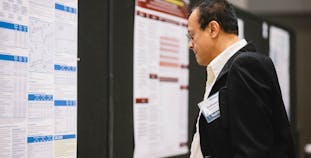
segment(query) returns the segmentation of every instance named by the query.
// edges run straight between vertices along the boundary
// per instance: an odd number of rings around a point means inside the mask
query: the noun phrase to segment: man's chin
[[[203,66],[207,66],[205,63],[197,59],[196,60],[198,65]]]

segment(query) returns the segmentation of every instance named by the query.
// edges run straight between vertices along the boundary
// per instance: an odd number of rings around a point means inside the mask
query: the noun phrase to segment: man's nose
[[[191,49],[193,49],[193,41],[191,39],[188,43],[188,47]]]

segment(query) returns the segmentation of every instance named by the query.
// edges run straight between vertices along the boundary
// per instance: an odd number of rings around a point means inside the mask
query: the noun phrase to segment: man
[[[206,0],[194,8],[188,20],[189,47],[193,50],[198,64],[203,66],[207,66],[207,76],[206,89],[203,101],[198,104],[200,111],[196,125],[196,129],[191,146],[191,158],[294,158],[295,156],[292,137],[289,124],[284,106],[276,73],[274,66],[270,58],[256,52],[253,46],[247,43],[244,39],[240,40],[237,36],[238,32],[237,19],[232,6],[224,0]]]

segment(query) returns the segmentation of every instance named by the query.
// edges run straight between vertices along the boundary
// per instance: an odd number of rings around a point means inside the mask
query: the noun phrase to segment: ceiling
[[[302,14],[306,13],[310,14],[311,12],[311,0],[228,0],[228,1],[241,8],[251,12],[253,13],[262,14]]]

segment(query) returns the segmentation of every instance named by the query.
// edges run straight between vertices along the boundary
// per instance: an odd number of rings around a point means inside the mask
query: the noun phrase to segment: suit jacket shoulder
[[[217,78],[210,95],[219,92],[219,98],[220,118],[213,122],[208,124],[202,116],[199,121],[200,131],[200,138],[202,153],[206,156],[210,156],[218,158],[238,157],[253,158],[282,158],[286,156],[292,158],[293,156],[288,151],[292,150],[292,140],[288,122],[275,70],[272,62],[270,58],[264,55],[257,53],[252,47],[252,45],[247,45],[231,57],[225,65]]]

